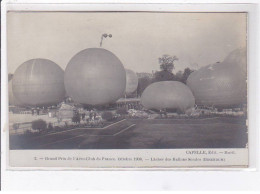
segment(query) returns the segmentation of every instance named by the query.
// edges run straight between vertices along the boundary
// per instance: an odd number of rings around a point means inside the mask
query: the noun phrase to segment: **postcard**
[[[34,168],[65,168],[106,169],[129,168],[133,169],[176,168],[247,168],[249,163],[248,150],[248,87],[247,60],[248,56],[247,41],[247,13],[243,12],[134,12],[91,12],[47,11],[30,12],[8,11],[7,16],[7,60],[8,82],[8,131],[9,167]]]

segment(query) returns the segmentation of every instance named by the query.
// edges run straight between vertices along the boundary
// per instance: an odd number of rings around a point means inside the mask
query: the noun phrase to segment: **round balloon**
[[[19,103],[17,99],[14,97],[13,92],[12,85],[13,81],[11,79],[8,83],[8,93],[9,105],[18,106],[22,104],[20,103]]]
[[[221,107],[225,108],[232,107],[242,104],[246,102],[247,91],[246,74],[246,55],[242,50],[238,50],[231,53],[222,63],[218,63],[211,65],[205,66],[194,72],[188,77],[187,84],[191,89],[194,95],[196,100],[196,104],[201,105],[210,106]],[[237,53],[242,54],[239,57]],[[239,58],[234,57],[235,55]]]
[[[225,64],[236,66],[233,68],[237,68],[239,69],[243,72],[244,76],[245,77],[246,77],[247,71],[247,52],[246,48],[240,48],[242,49],[237,49],[233,51],[224,59],[223,63],[227,63]]]
[[[22,105],[31,106],[35,106],[54,105],[62,101],[64,97],[65,93],[64,82],[64,71],[55,63],[49,60],[45,59],[32,59],[27,61],[18,67],[14,74],[12,87],[14,96]]]
[[[141,103],[145,108],[150,109],[158,109],[156,110],[165,109],[178,109],[184,112],[186,110],[193,107],[195,103],[195,99],[190,89],[184,84],[180,82],[176,81],[164,81],[160,82],[156,82],[150,85],[146,88],[142,94],[141,99]]]
[[[125,90],[126,94],[130,94],[134,92],[137,89],[138,85],[138,78],[135,72],[131,71],[133,70],[126,69],[126,88]]]
[[[68,95],[76,102],[83,104],[92,105],[102,105],[114,102],[120,98],[124,93],[126,85],[126,73],[124,68],[120,60],[111,52],[105,49],[99,48],[90,48],[81,51],[74,56],[69,62],[66,68],[65,73],[64,81],[66,90]]]

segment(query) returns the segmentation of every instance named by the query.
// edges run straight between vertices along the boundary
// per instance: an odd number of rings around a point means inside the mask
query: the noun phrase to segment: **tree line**
[[[164,55],[158,59],[160,67],[160,71],[156,71],[153,75],[152,77],[146,76],[138,78],[138,82],[137,93],[138,97],[139,95],[140,97],[146,87],[153,83],[161,81],[178,81],[183,83],[186,84],[187,79],[189,76],[189,75],[194,71],[189,68],[185,68],[184,71],[178,71],[175,75],[173,72],[173,68],[174,70],[175,66],[174,62],[179,59],[176,56]]]

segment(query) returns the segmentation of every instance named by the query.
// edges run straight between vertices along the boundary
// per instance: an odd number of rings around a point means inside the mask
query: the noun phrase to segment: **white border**
[[[258,1],[226,1],[222,0],[216,1],[196,1],[198,3],[211,3],[209,4],[184,4],[183,1],[174,1],[182,4],[168,4],[173,1],[158,1],[154,0],[146,1],[127,1],[131,4],[123,4],[124,0],[111,1],[103,1],[97,4],[97,1],[72,1],[86,4],[72,4],[71,0],[58,1],[56,0],[20,1],[11,0],[2,2],[1,13],[2,31],[1,35],[2,43],[2,55],[1,62],[2,66],[1,73],[1,122],[2,144],[2,187],[6,189],[46,189],[47,184],[49,189],[74,189],[78,188],[91,189],[95,188],[112,189],[129,189],[134,188],[145,189],[179,189],[183,188],[192,189],[221,189],[219,188],[230,189],[260,188],[255,181],[260,180],[259,165],[259,121],[257,118],[259,111],[259,101],[256,99],[260,99],[259,80],[260,75],[258,66],[259,58],[259,43],[258,34],[259,30],[258,9],[257,10]],[[6,11],[10,9],[20,11],[83,11],[165,11],[224,12],[249,12],[248,26],[249,28],[248,40],[249,64],[249,124],[250,128],[249,137],[250,170],[257,170],[257,172],[240,171],[232,172],[187,172],[179,171],[149,172],[145,171],[141,172],[131,171],[127,172],[106,172],[102,171],[90,172],[79,171],[75,172],[71,171],[61,171],[57,172],[49,171],[44,172],[36,171],[29,171],[19,172],[6,170],[7,165],[6,160],[7,151],[6,142],[6,135],[3,131],[7,125],[7,105],[7,89],[6,42]],[[211,4],[214,3],[235,3],[255,3],[257,4]],[[216,177],[214,181],[210,181],[212,177]],[[185,3],[191,2],[194,3],[195,1],[185,1]],[[77,179],[77,184],[71,184],[71,182],[75,183]],[[143,4],[147,2],[152,4]],[[195,184],[189,184],[190,181]]]

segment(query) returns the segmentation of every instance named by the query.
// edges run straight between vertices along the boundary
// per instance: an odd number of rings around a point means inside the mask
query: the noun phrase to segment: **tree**
[[[44,131],[47,127],[47,125],[46,121],[42,120],[43,119],[40,119],[32,121],[32,129],[35,130],[39,130],[39,132],[40,132]]]
[[[185,68],[182,78],[182,82],[186,84],[186,82],[189,76],[189,75],[194,71],[189,68]]]
[[[174,61],[178,60],[178,58],[176,56],[164,55],[163,56],[159,58],[159,62],[161,71],[159,71],[155,72],[153,82],[166,81],[174,81],[175,79],[175,77],[173,73],[172,72],[174,68]]]
[[[75,111],[72,118],[72,122],[76,123],[80,123],[80,115],[78,111]]]
[[[153,82],[166,81],[175,80],[175,78],[174,74],[168,71],[162,70],[164,71],[157,71],[154,76]]]
[[[52,123],[48,123],[48,128],[47,126],[48,130],[53,130],[53,124]]]
[[[183,74],[183,72],[182,71],[178,71],[175,76],[175,81],[179,81],[182,82]]]
[[[184,72],[180,71],[178,71],[175,75],[174,81],[178,81],[183,83],[186,84],[186,82],[189,76],[189,75],[194,71],[189,68],[185,68]]]
[[[145,77],[139,78],[138,80],[137,95],[140,96],[141,96],[146,87],[150,85],[152,82],[152,80],[147,76]]]
[[[174,68],[174,61],[178,60],[178,58],[176,56],[164,55],[163,56],[159,58],[160,69],[163,71],[167,71],[171,73],[172,73],[172,72]]]

